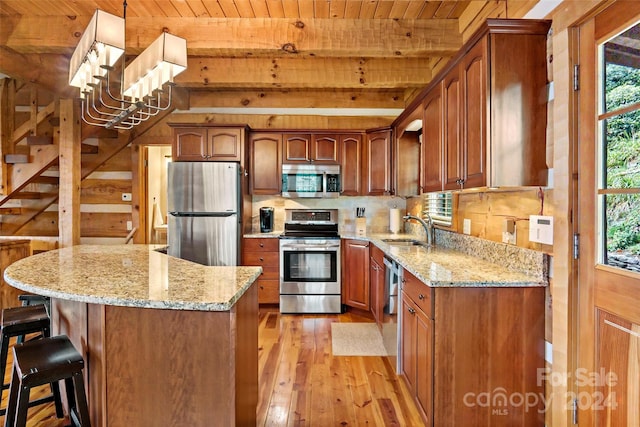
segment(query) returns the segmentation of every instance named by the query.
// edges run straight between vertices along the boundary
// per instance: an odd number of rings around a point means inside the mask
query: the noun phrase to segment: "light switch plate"
[[[122,201],[132,201],[132,194],[130,193],[122,193]]]
[[[532,242],[536,242],[549,245],[553,245],[553,217],[551,216],[530,215],[529,234],[529,240]]]
[[[466,218],[464,219],[463,220],[463,234],[470,235],[471,233],[471,220]]]

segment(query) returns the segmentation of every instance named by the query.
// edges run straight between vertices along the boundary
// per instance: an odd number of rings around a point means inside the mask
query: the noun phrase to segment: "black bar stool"
[[[51,302],[49,297],[39,295],[29,294],[22,294],[18,296],[18,300],[20,301],[22,306],[27,306],[41,304],[45,306],[47,313],[51,312],[50,306]],[[16,338],[18,343],[24,342],[25,335],[21,335]]]
[[[9,342],[11,337],[20,337],[28,334],[40,332],[43,337],[50,337],[50,319],[44,304],[26,306],[2,309],[1,331],[0,340],[0,378],[2,378],[2,390],[9,388],[9,384],[4,383],[7,361]],[[60,418],[64,417],[60,396],[59,385],[56,383],[52,385],[52,395],[30,402],[30,406],[33,406],[53,401],[55,402],[56,410],[56,415]],[[3,408],[0,411],[0,415],[4,415],[7,409]]]
[[[14,360],[9,398],[5,420],[5,427],[25,427],[29,402],[29,396],[31,388],[49,383],[56,384],[61,380],[65,381],[67,397],[69,406],[69,416],[72,424],[78,427],[90,427],[90,422],[82,372],[85,362],[66,335],[48,337],[20,344],[16,344],[13,348]]]

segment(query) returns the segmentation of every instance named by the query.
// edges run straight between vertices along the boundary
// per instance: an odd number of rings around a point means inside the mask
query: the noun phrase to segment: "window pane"
[[[629,113],[616,116],[606,120],[606,128],[604,139],[603,147],[605,151],[606,165],[604,180],[604,188],[633,188],[640,187],[640,111],[634,111]]]
[[[606,111],[610,111],[640,102],[640,26],[636,25],[604,44],[605,81],[604,86]]]
[[[609,265],[640,272],[640,194],[611,194],[600,196],[604,198],[606,238],[604,250],[604,263]]]

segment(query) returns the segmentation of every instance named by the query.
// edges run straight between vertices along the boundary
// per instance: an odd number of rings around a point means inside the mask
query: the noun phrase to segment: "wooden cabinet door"
[[[240,161],[243,141],[243,129],[239,128],[211,128],[207,130],[207,136],[208,142],[207,146],[209,155],[208,160],[217,161]]]
[[[334,134],[329,135],[323,134],[318,134],[316,135],[312,135],[311,154],[311,160],[317,163],[328,164],[338,164],[340,152],[339,147],[339,136]]]
[[[584,376],[583,381],[591,380],[596,387],[591,397],[592,409],[596,419],[596,426],[631,426],[640,424],[640,414],[638,407],[640,400],[640,323],[635,323],[597,308],[596,363],[596,373],[590,372],[591,377]]]
[[[281,151],[282,147],[282,135],[274,133],[252,133],[250,140],[250,188],[251,194],[259,194],[266,195],[279,194],[281,191],[281,173],[282,165],[281,161],[282,157]]]
[[[462,59],[460,70],[462,85],[462,93],[463,155],[463,184],[464,188],[480,187],[486,185],[486,152],[487,122],[486,118],[487,110],[487,41],[486,37],[480,40]]]
[[[391,166],[391,129],[378,131],[367,133],[364,146],[363,159],[364,166],[363,171],[364,195],[390,195]]]
[[[421,180],[422,192],[442,191],[443,187],[443,161],[442,157],[443,145],[443,137],[442,133],[443,125],[442,84],[435,86],[427,96],[424,103],[423,134],[421,160]]]
[[[341,272],[343,293],[343,303],[349,306],[365,310],[370,310],[369,261],[370,263],[369,244],[367,241],[355,240],[343,240],[343,259]]]
[[[463,156],[460,131],[461,127],[461,88],[458,68],[456,67],[449,72],[445,77],[443,81],[443,117],[444,121],[443,132],[443,142],[444,156],[443,160],[444,170],[444,190],[459,189],[463,177],[462,160]]]
[[[402,336],[401,347],[402,372],[412,393],[415,394],[416,378],[416,342],[417,326],[415,312],[416,314],[416,308],[413,301],[402,291],[402,314],[401,336]]]
[[[174,131],[174,135],[172,151],[174,161],[200,161],[207,160],[208,151],[207,130],[204,128],[176,128]]]
[[[341,195],[350,196],[358,196],[361,192],[361,170],[362,164],[361,160],[362,146],[362,135],[342,135],[340,138],[340,148],[341,152],[340,156],[341,170]]]
[[[434,321],[417,308],[414,315],[415,327],[415,393],[416,399],[427,421],[426,425],[431,425],[433,421],[433,350]]]
[[[311,134],[284,134],[283,139],[283,163],[309,163],[311,160]]]

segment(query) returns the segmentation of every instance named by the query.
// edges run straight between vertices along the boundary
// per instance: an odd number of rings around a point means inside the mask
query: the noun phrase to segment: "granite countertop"
[[[46,252],[19,260],[8,267],[4,274],[5,280],[12,286],[25,291],[50,297],[89,303],[146,308],[209,311],[228,311],[258,277],[262,271],[262,267],[243,267],[205,266],[163,254],[154,250],[164,247],[161,245],[80,245]]]
[[[410,234],[369,234],[364,236],[350,235],[341,235],[342,238],[359,239],[370,241],[383,251],[387,256],[395,260],[407,270],[430,287],[532,287],[545,286],[549,283],[546,277],[547,261],[546,255],[538,252],[506,245],[491,243],[492,247],[485,251],[492,251],[484,258],[443,246],[428,247],[416,246],[391,246],[382,239],[420,239]]]

